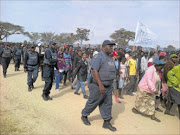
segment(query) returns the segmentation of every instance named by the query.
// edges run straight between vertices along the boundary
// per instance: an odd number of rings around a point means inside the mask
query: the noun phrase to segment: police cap
[[[102,46],[109,45],[115,45],[115,43],[112,43],[112,42],[108,40],[104,40],[104,41],[102,45]]]
[[[51,41],[50,40],[49,45],[55,45],[57,44],[53,41]]]

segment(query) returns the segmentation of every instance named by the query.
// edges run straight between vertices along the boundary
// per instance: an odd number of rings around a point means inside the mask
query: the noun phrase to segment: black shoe
[[[6,75],[4,75],[4,78],[6,78]]]
[[[48,100],[53,100],[48,94],[47,96]]]
[[[157,108],[154,109],[159,112],[163,112],[161,109]]]
[[[29,84],[28,86],[28,91],[31,92],[32,90],[32,88]]]
[[[112,131],[116,131],[116,128],[112,126],[110,122],[108,121],[104,121],[103,125],[103,129],[104,128],[108,129]]]
[[[169,112],[171,111],[166,110],[164,113],[164,114],[172,116],[176,116],[173,114]]]
[[[77,92],[73,92],[75,93],[74,94],[79,95],[81,94]]]
[[[33,90],[34,88],[33,82],[31,86],[32,88]]]
[[[81,119],[85,125],[89,125],[87,126],[91,125],[91,124],[88,119],[87,116],[82,116]]]
[[[83,98],[88,99],[88,96],[86,95],[83,96],[85,97]]]
[[[46,101],[48,101],[48,97],[44,94],[42,94],[43,99]]]

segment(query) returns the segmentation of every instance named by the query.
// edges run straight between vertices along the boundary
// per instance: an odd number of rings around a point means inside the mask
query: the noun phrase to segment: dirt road
[[[103,121],[99,112],[98,107],[89,117],[92,126],[85,126],[80,119],[81,115],[81,111],[84,107],[87,100],[83,98],[81,91],[80,90],[81,95],[79,96],[74,94],[74,90],[70,90],[70,83],[68,83],[68,87],[65,87],[60,84],[60,91],[55,91],[55,87],[52,88],[50,96],[53,97],[53,101],[44,101],[41,96],[44,84],[41,80],[40,73],[38,78],[35,84],[34,83],[35,88],[32,92],[28,92],[27,87],[27,73],[23,73],[22,65],[19,72],[14,72],[14,66],[12,63],[8,69],[7,78],[3,78],[2,67],[0,67],[0,90],[1,98],[0,96],[1,114],[1,123],[0,128],[1,133],[18,134],[142,134],[169,134],[171,135],[180,133],[180,122],[178,118],[177,107],[175,104],[172,111],[177,116],[171,117],[159,112],[156,113],[157,117],[162,121],[159,123],[155,122],[146,117],[137,114],[133,114],[131,110],[134,104],[135,96],[123,96],[126,98],[122,100],[120,104],[113,101],[113,107],[112,112],[113,120],[110,122],[117,128],[117,132],[112,132],[106,129],[102,128]],[[164,112],[164,110],[160,105],[160,107]],[[88,89],[86,88],[88,94]]]

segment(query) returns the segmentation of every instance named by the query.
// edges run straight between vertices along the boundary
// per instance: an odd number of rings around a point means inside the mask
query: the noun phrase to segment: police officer
[[[9,65],[10,61],[12,57],[12,51],[9,47],[8,43],[3,44],[6,46],[4,48],[0,50],[0,55],[2,58],[1,57],[1,62],[3,69],[3,74],[5,79],[6,77],[7,69]]]
[[[17,48],[15,48],[13,53],[15,62],[15,71],[20,71],[19,68],[20,68],[21,60],[22,50],[20,45],[17,45]]]
[[[96,107],[99,106],[100,112],[103,119],[104,119],[103,128],[106,128],[112,131],[116,131],[116,128],[111,125],[110,121],[112,118],[111,114],[112,106],[112,83],[114,78],[115,80],[116,76],[116,72],[115,65],[111,56],[109,55],[112,53],[113,49],[113,45],[116,45],[108,40],[105,40],[102,45],[102,51],[99,52],[98,55],[95,55],[92,60],[92,67],[91,67],[93,78],[91,83],[89,86],[90,91],[90,95],[85,107],[82,111],[82,116],[81,118],[84,124],[86,125],[90,125],[88,118],[88,117],[92,111],[93,112]]]
[[[44,57],[44,66],[43,71],[44,69],[43,77],[45,81],[45,85],[44,87],[42,96],[45,101],[51,100],[53,99],[49,96],[51,88],[52,88],[53,79],[54,75],[54,66],[57,70],[58,71],[59,71],[57,65],[58,60],[57,59],[57,52],[55,51],[55,47],[56,43],[52,41],[50,41],[49,46],[50,46],[46,51]]]
[[[39,56],[38,52],[35,51],[35,47],[33,44],[30,49],[31,50],[26,51],[25,57],[24,60],[24,72],[28,71],[26,72],[28,72],[27,76],[28,74],[27,78],[28,77],[27,79],[28,89],[29,92],[32,91],[32,90],[34,87],[33,83],[35,82],[38,76],[38,69],[40,65]]]

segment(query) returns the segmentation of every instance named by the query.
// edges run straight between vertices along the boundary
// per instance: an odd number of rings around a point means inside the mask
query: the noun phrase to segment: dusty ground
[[[1,134],[95,134],[140,134],[142,135],[147,134],[151,135],[152,134],[168,134],[172,135],[180,133],[180,122],[178,118],[177,107],[175,104],[172,110],[172,112],[177,115],[174,117],[168,116],[158,112],[156,113],[157,117],[161,120],[161,123],[154,122],[147,117],[132,113],[131,110],[134,104],[135,96],[124,96],[125,98],[120,104],[113,101],[113,106],[112,113],[113,117],[112,124],[117,128],[117,132],[112,132],[106,129],[102,128],[103,121],[97,108],[89,117],[90,123],[91,121],[91,126],[85,126],[80,119],[81,115],[81,111],[85,105],[87,100],[83,99],[82,92],[80,96],[72,94],[75,92],[68,87],[64,87],[60,84],[61,91],[55,91],[54,84],[50,94],[53,98],[53,100],[47,102],[42,99],[41,95],[44,84],[41,80],[40,73],[35,85],[34,83],[35,88],[32,92],[28,92],[27,87],[27,74],[23,72],[22,65],[19,72],[14,72],[14,66],[12,63],[8,69],[7,78],[3,78],[2,67],[0,67],[0,92],[1,96],[0,99],[1,111],[0,115],[1,121],[0,130]],[[160,105],[160,107],[164,112],[164,110]]]

